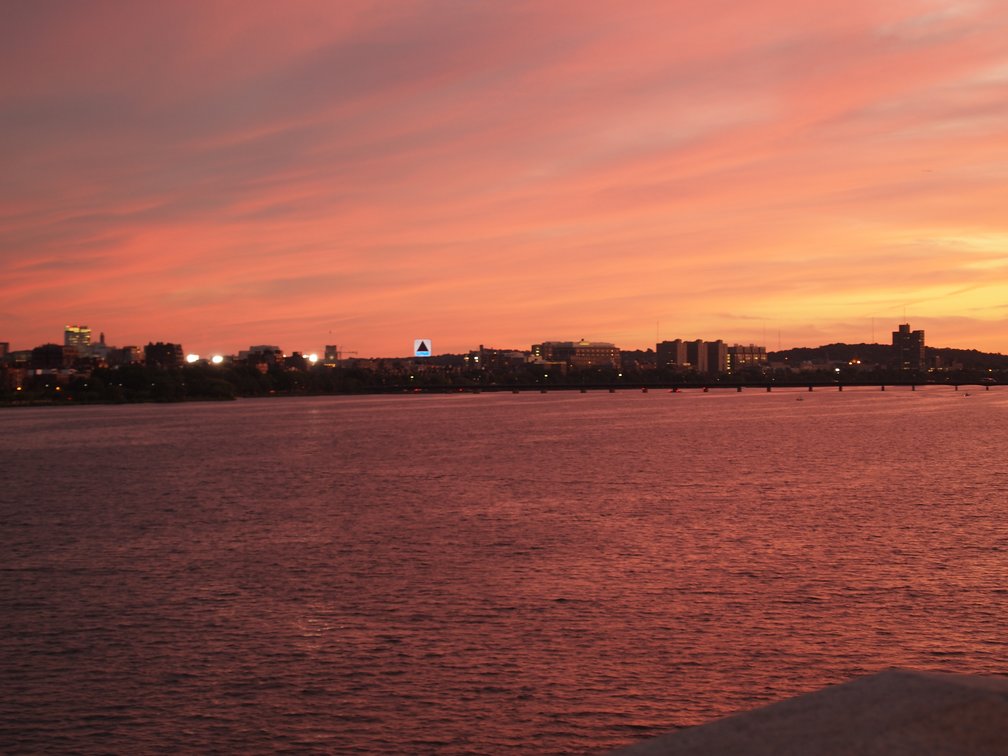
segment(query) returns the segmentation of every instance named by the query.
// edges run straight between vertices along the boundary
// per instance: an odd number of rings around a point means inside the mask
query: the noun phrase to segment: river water
[[[317,750],[332,753],[592,753],[892,666],[984,673],[1008,673],[1008,519],[1008,391],[891,388],[887,391],[575,393],[313,398],[185,404],[3,410],[0,443],[0,750],[114,752]]]

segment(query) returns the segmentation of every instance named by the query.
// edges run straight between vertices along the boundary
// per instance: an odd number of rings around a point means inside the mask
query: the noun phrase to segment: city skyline
[[[521,344],[492,344],[486,340],[479,341],[479,350],[486,348],[497,351],[517,350],[535,354],[538,348],[548,344],[574,346],[613,347],[622,352],[655,351],[661,359],[662,348],[678,350],[670,362],[706,363],[707,359],[688,349],[715,348],[720,350],[708,358],[718,365],[724,360],[724,351],[731,348],[760,349],[765,353],[794,349],[823,348],[830,344],[803,344],[779,349],[765,343],[749,342],[712,337],[708,334],[683,338],[681,334],[673,338],[669,338],[643,345],[622,345],[606,340],[542,339],[525,341]],[[251,341],[245,340],[250,346],[193,351],[180,339],[142,339],[136,344],[107,343],[104,330],[91,328],[86,324],[75,323],[64,326],[62,339],[51,339],[29,346],[21,345],[8,339],[0,341],[3,346],[2,356],[10,352],[27,352],[36,347],[63,344],[86,354],[90,346],[100,346],[103,350],[125,346],[134,350],[146,344],[174,344],[180,346],[189,360],[227,357],[267,347],[254,345]],[[302,345],[298,348],[285,348],[283,344],[269,345],[269,349],[288,354],[316,355],[319,359],[332,353],[367,359],[399,359],[417,356],[416,345],[423,342],[427,356],[459,354],[473,351],[476,344],[470,344],[455,352],[432,349],[436,339],[424,338],[413,340],[413,348],[400,353],[366,354],[339,344]],[[902,349],[917,349],[921,356],[916,359],[917,363],[922,363],[926,329],[915,329],[911,332],[909,323],[893,324],[896,330],[889,332],[891,341],[839,341],[830,343],[854,346],[860,344],[881,346],[902,344],[912,334],[914,346],[901,346]],[[969,345],[939,345],[929,342],[929,348],[985,351]]]
[[[332,342],[367,357],[407,354],[414,338],[432,338],[437,352],[460,353],[479,343],[524,347],[535,338],[585,338],[645,349],[664,339],[708,336],[775,349],[842,342],[884,342],[894,323],[910,322],[928,333],[928,343],[1008,353],[1008,224],[1004,212],[1008,10],[998,3],[910,0],[816,4],[767,0],[754,3],[521,4],[329,2],[141,5],[120,2],[29,4],[8,7],[0,37],[0,136],[6,167],[0,181],[0,338],[25,347],[53,340],[65,323],[92,323],[118,345],[172,340],[197,353],[230,352],[254,342],[317,350]]]

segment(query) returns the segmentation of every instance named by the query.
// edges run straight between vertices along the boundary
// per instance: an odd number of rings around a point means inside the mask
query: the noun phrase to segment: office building
[[[922,370],[925,366],[925,338],[923,330],[911,331],[909,324],[900,324],[897,331],[892,332],[892,340],[893,360],[897,368],[901,370]]]
[[[688,364],[686,353],[686,343],[681,339],[676,339],[672,341],[663,341],[656,344],[656,362],[659,369],[663,368],[684,367]]]
[[[707,351],[705,342],[701,339],[685,343],[687,361],[697,373],[708,373],[708,368]]]
[[[518,368],[527,363],[529,359],[528,355],[523,351],[488,348],[481,344],[478,350],[471,351],[463,358],[465,367],[486,370],[492,370],[501,369],[510,370]]]
[[[723,373],[728,372],[727,347],[724,341],[720,340],[705,343],[707,367],[707,372],[712,373]]]
[[[727,348],[726,361],[726,372],[734,372],[747,367],[762,366],[768,363],[766,346],[736,344]]]
[[[31,349],[31,356],[30,365],[32,369],[55,371],[71,367],[76,357],[76,350],[72,347],[67,347],[49,343]]]
[[[578,342],[543,342],[539,344],[532,345],[532,352],[535,357],[547,362],[563,362],[575,368],[607,367],[620,368],[620,349],[611,343],[603,342],[590,342],[582,340]]]
[[[728,372],[727,345],[721,340],[706,342],[701,339],[685,342],[681,339],[676,339],[671,341],[664,341],[656,344],[656,351],[657,367],[662,368],[689,368],[699,373],[715,373]]]
[[[110,348],[108,353],[107,360],[109,365],[120,366],[134,364],[140,364],[142,361],[142,353],[140,348],[136,346],[126,346],[119,348]]]
[[[66,325],[64,331],[64,347],[70,347],[76,350],[76,354],[80,356],[86,356],[89,354],[91,345],[91,330],[86,326],[70,325]]]
[[[238,359],[242,361],[246,361],[252,364],[278,365],[283,363],[284,358],[284,354],[280,347],[275,345],[252,345],[246,350],[241,350],[238,355]]]
[[[180,368],[183,364],[183,351],[181,345],[177,344],[157,342],[158,343],[148,343],[144,348],[144,361],[147,366],[162,369],[169,369]]]

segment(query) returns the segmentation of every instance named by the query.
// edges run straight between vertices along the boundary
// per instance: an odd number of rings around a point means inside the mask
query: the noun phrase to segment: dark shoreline
[[[700,393],[770,393],[778,391],[801,394],[827,391],[842,392],[846,389],[866,389],[915,391],[919,388],[946,388],[952,391],[968,393],[968,389],[988,391],[999,384],[981,382],[947,383],[847,383],[843,384],[809,383],[757,383],[731,384],[694,382],[646,384],[638,383],[602,384],[510,385],[446,386],[415,386],[401,385],[340,392],[287,392],[211,397],[201,396],[170,398],[101,399],[97,398],[34,398],[23,400],[0,400],[0,407],[7,408],[199,403],[213,403],[243,400],[261,400],[333,396],[386,396],[428,394],[535,393],[567,392],[592,393],[600,392],[617,393],[627,392]]]

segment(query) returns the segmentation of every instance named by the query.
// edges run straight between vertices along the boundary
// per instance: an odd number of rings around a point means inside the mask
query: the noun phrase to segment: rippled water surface
[[[688,725],[894,665],[971,672],[1008,673],[1008,519],[1008,390],[970,392],[935,387],[925,390],[710,393],[527,394],[247,400],[233,403],[3,410],[0,449],[0,747],[6,751],[311,750],[352,753],[597,753],[673,727]]]

